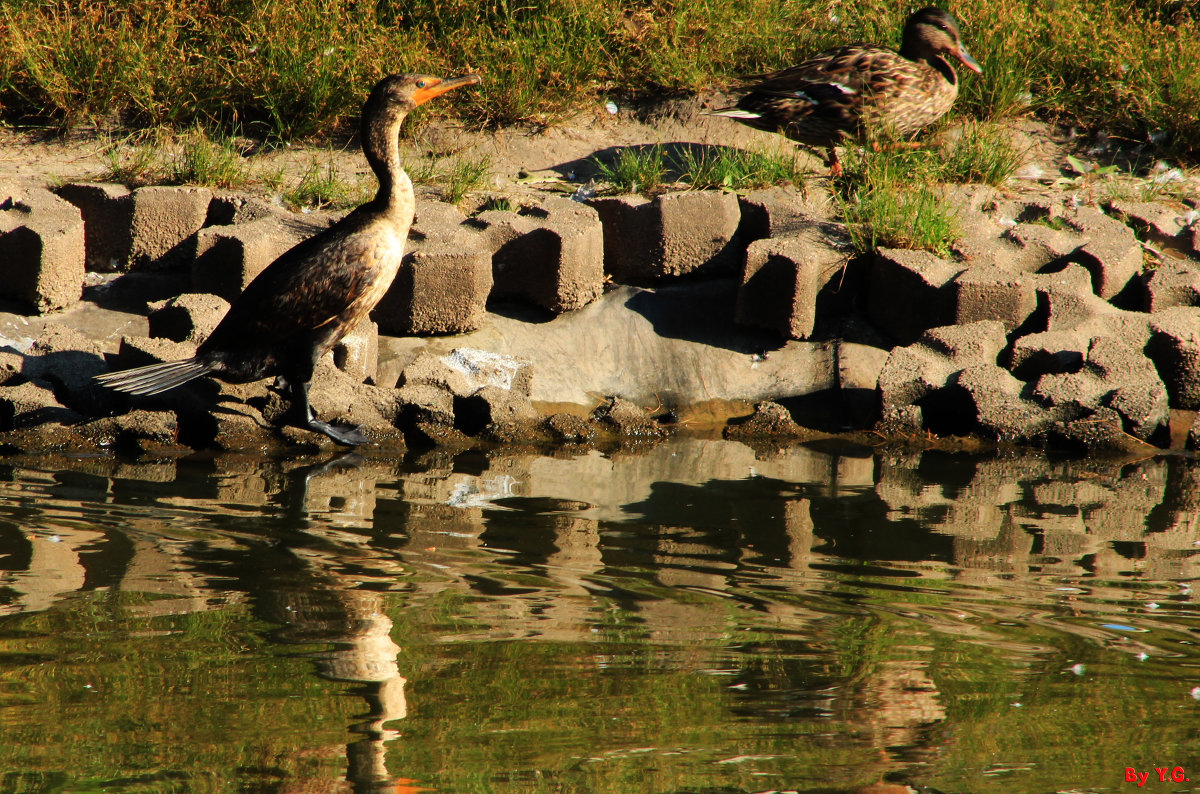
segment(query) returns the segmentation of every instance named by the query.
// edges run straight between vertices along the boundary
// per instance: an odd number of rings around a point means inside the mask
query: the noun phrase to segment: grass
[[[253,180],[244,155],[226,140],[213,140],[199,130],[194,130],[183,138],[179,152],[171,163],[168,181],[177,184],[191,184],[222,188],[239,188]]]
[[[486,155],[473,158],[463,157],[458,157],[443,174],[443,182],[441,190],[443,199],[452,204],[458,204],[468,193],[482,189],[487,183],[487,179],[491,171],[491,161]]]
[[[69,126],[95,122],[141,128],[164,124],[182,130],[198,124],[230,134],[283,139],[330,135],[351,129],[367,87],[385,72],[415,70],[442,73],[481,72],[485,82],[437,101],[427,112],[449,114],[477,125],[555,122],[577,111],[596,108],[609,96],[632,98],[703,90],[727,84],[734,75],[778,68],[833,45],[861,39],[896,46],[906,6],[880,0],[821,1],[717,0],[701,3],[649,0],[598,4],[567,0],[481,3],[467,0],[244,2],[237,0],[0,0],[0,113],[10,121]],[[1169,0],[981,0],[956,6],[966,42],[985,70],[982,76],[964,75],[957,112],[982,121],[1031,110],[1099,126],[1135,141],[1158,140],[1172,156],[1200,158],[1200,6]]]
[[[321,209],[341,209],[355,206],[369,199],[375,191],[374,181],[361,178],[348,178],[341,175],[330,158],[322,162],[315,158],[294,188],[282,190],[282,195],[284,202],[294,207]]]
[[[672,184],[683,184],[696,189],[745,190],[785,183],[802,184],[803,172],[795,149],[782,153],[750,151],[721,146],[683,146],[669,150],[660,145],[621,148],[611,160],[593,159],[598,178],[613,192],[652,194]]]

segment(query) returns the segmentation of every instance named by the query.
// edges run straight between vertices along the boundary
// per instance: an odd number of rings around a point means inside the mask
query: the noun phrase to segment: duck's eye
[[[418,88],[425,88],[426,86],[426,81],[424,80],[419,80],[416,84],[417,89]]]

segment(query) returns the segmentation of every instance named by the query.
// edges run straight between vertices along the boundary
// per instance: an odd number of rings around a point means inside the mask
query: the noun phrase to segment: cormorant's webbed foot
[[[334,441],[347,446],[357,446],[369,443],[369,439],[361,433],[357,427],[345,425],[336,425],[313,418],[310,418],[307,423],[308,428],[326,435]]]
[[[290,378],[286,382],[292,394],[292,413],[293,421],[296,425],[324,434],[337,443],[349,446],[357,446],[369,443],[369,439],[360,432],[357,427],[346,425],[335,425],[315,418],[308,400],[308,381],[300,378]]]

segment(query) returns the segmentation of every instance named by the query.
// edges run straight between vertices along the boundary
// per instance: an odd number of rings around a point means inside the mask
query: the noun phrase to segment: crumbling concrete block
[[[908,345],[918,339],[927,329],[947,325],[954,321],[953,279],[966,268],[925,251],[878,248],[872,260],[868,286],[866,309],[868,317],[875,325],[895,338],[900,345]]]
[[[1138,202],[1114,200],[1109,207],[1113,215],[1137,232],[1141,233],[1158,244],[1171,243],[1184,235],[1188,225],[1183,212],[1161,203],[1151,202]]]
[[[85,415],[94,416],[108,412],[117,404],[113,395],[93,382],[92,377],[106,371],[102,350],[97,343],[75,329],[56,323],[48,323],[27,352],[21,374],[30,379],[52,384],[56,397],[65,405]]]
[[[724,430],[723,437],[736,440],[764,438],[797,438],[805,435],[805,431],[795,422],[790,413],[784,406],[773,402],[761,402],[756,405],[753,414],[743,420],[728,425]]]
[[[763,239],[789,236],[808,231],[826,219],[829,214],[826,208],[811,203],[805,195],[793,188],[774,187],[746,192],[738,196],[741,219],[738,235],[746,242]]]
[[[297,244],[322,230],[322,226],[278,217],[274,215],[238,225],[205,227],[196,234],[196,253],[191,268],[192,289],[197,292],[214,294],[232,302],[258,274],[277,258]]]
[[[352,379],[360,383],[376,377],[379,358],[378,325],[367,318],[336,344],[331,351],[332,359],[335,367],[345,373]]]
[[[371,316],[382,332],[400,335],[414,335],[459,333],[477,329],[485,316],[486,304],[492,285],[492,254],[478,233],[460,227],[449,235],[409,241],[414,250],[406,254],[393,284]]]
[[[974,406],[961,399],[948,387],[953,386],[957,373],[972,365],[986,364],[995,365],[997,356],[1006,344],[1004,327],[999,321],[980,321],[969,325],[940,327],[929,330],[913,345],[893,348],[879,374],[878,385],[882,415],[900,417],[900,411],[904,406],[922,404],[931,398],[938,401],[938,410],[944,414],[938,421],[958,432],[974,423]],[[929,420],[932,416],[927,412],[924,419]]]
[[[1014,341],[1008,367],[1021,380],[1032,381],[1045,374],[1075,372],[1082,368],[1090,343],[1090,338],[1086,333],[1060,330],[1025,335]]]
[[[662,195],[650,200],[640,196],[619,196],[593,199],[590,203],[597,211],[604,228],[604,253],[605,271],[618,283],[651,284],[693,273],[716,274],[735,271],[742,255],[734,239],[741,219],[737,199],[731,194],[720,191],[688,191]]]
[[[978,431],[999,441],[1026,441],[1042,436],[1058,417],[1055,413],[1025,397],[1026,384],[999,366],[989,363],[980,363],[965,368],[957,375],[956,383],[968,396],[975,412]]]
[[[150,336],[169,339],[178,342],[187,342],[198,344],[206,339],[229,310],[230,303],[217,295],[204,293],[184,293],[150,312],[148,318]]]
[[[736,308],[736,320],[739,324],[771,328],[788,337],[802,340],[812,334],[816,318],[818,292],[845,267],[847,258],[843,252],[828,245],[813,231],[807,230],[787,237],[757,240],[748,246]]]
[[[110,372],[158,363],[188,359],[195,355],[197,345],[190,342],[174,341],[169,339],[137,336],[123,336],[120,341],[118,351],[108,358]]]
[[[593,421],[605,424],[621,436],[659,437],[665,435],[667,431],[653,419],[648,412],[634,403],[619,397],[612,397],[608,402],[595,409],[592,416]]]
[[[423,352],[402,371],[397,387],[427,385],[444,390],[456,397],[467,397],[488,386],[493,386],[527,398],[532,394],[532,367],[529,362],[485,351],[467,348],[456,348],[444,357]]]
[[[554,440],[565,443],[584,443],[592,439],[595,433],[592,425],[584,418],[576,415],[560,412],[547,417],[543,425]]]
[[[1126,338],[1138,346],[1144,345],[1149,337],[1148,314],[1120,310],[1093,293],[1091,276],[1081,265],[1073,264],[1056,273],[1038,274],[1035,278],[1040,314],[1046,318],[1044,331],[1076,331],[1093,336],[1111,335]]]
[[[1146,353],[1154,363],[1160,376],[1164,382],[1173,408],[1193,410],[1200,409],[1200,307],[1176,307],[1153,314],[1150,319],[1151,335],[1146,347]]]
[[[954,280],[954,295],[955,323],[964,324],[984,320],[999,320],[1009,332],[1023,325],[1036,308],[1037,302],[1033,280],[1026,273],[985,266],[970,268],[960,273]]]
[[[1062,410],[1066,422],[1083,417],[1103,406],[1115,410],[1123,418],[1126,431],[1143,441],[1148,441],[1168,425],[1168,393],[1153,364],[1141,351],[1140,346],[1123,337],[1101,336],[1092,338],[1083,366],[1076,372],[1043,375],[1037,381],[1032,395],[1044,405]]]
[[[1081,241],[1077,235],[1065,230],[1056,229],[1039,223],[1020,223],[1004,231],[1002,237],[1014,247],[1008,258],[1011,268],[1027,272],[1036,272],[1051,264],[1059,262],[1071,256],[1079,247]]]
[[[69,307],[78,301],[82,295],[85,266],[85,227],[79,209],[45,189],[32,188],[22,192],[20,200],[7,202],[0,209],[0,261],[3,265],[3,276],[0,280],[0,297],[12,299],[40,313],[44,313]]]
[[[484,213],[480,221],[498,242],[493,255],[493,297],[518,299],[539,306],[557,314],[577,309],[593,301],[603,293],[604,277],[604,234],[597,212],[584,204],[555,196],[523,215],[500,212]]]
[[[207,188],[151,186],[139,188],[133,192],[133,206],[131,224],[130,269],[172,269],[186,267],[192,260],[195,249],[185,243],[205,224],[213,192]]]
[[[61,404],[47,385],[27,381],[17,385],[0,385],[0,431],[5,432],[51,423],[62,425],[69,425],[82,421],[83,417],[77,412]]]
[[[85,262],[87,270],[98,272],[115,272],[127,269],[130,255],[133,202],[131,191],[123,185],[107,183],[71,183],[58,188],[56,193],[80,209],[85,229]]]

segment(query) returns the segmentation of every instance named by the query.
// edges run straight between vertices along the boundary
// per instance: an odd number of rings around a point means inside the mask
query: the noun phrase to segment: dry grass
[[[476,124],[549,123],[611,94],[640,95],[694,91],[726,83],[733,75],[787,65],[830,45],[860,40],[896,45],[904,9],[883,0],[806,1],[718,0],[702,3],[648,0],[598,4],[574,0],[480,3],[475,0],[381,0],[375,4],[343,0],[284,0],[272,3],[216,0],[0,0],[0,111],[10,120],[67,125],[116,119],[128,126],[201,126],[258,137],[297,138],[343,131],[354,121],[364,89],[385,72],[419,69],[436,73],[482,72],[487,79],[476,89],[449,96],[431,112],[452,114]],[[984,67],[985,75],[965,77],[958,112],[983,120],[1033,108],[1099,125],[1138,141],[1152,136],[1180,156],[1200,155],[1200,5],[1173,0],[979,0],[955,7],[971,50]]]

